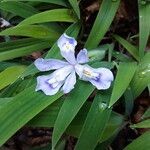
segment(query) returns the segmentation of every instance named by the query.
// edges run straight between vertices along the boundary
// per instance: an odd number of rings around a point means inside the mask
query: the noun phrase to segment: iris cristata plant
[[[49,75],[45,75],[37,77],[37,82],[36,91],[42,90],[46,95],[52,95],[56,94],[60,88],[65,94],[70,92],[73,89],[76,82],[76,74],[78,75],[80,80],[88,81],[94,85],[98,90],[104,89],[108,89],[110,86],[113,79],[114,78],[112,73],[109,69],[105,68],[96,68],[98,69],[93,68],[86,64],[89,60],[87,50],[83,48],[78,54],[76,58],[75,55],[75,48],[77,44],[77,42],[74,38],[70,37],[65,34],[64,34],[58,39],[57,44],[60,49],[61,54],[65,59],[66,61],[54,59],[45,59],[41,58],[37,59],[34,63],[38,70],[42,71],[46,71],[55,70],[54,72]]]

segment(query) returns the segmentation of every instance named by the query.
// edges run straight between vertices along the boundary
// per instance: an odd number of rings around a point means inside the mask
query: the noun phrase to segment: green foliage
[[[130,83],[130,81],[131,81],[136,70],[136,63],[132,62],[134,63],[120,63],[118,69],[117,76],[116,74],[116,79],[115,79],[113,88],[112,93],[110,100],[109,107],[111,107],[122,95],[128,87]]]
[[[131,128],[150,128],[150,119],[146,119],[148,120],[145,120],[136,124],[131,125]]]
[[[55,147],[59,139],[62,135],[71,122],[78,112],[83,105],[94,89],[92,86],[87,84],[88,83],[79,82],[77,85],[78,89],[77,87],[65,100],[60,110],[57,118],[55,122],[53,134],[52,141],[52,146]],[[81,89],[84,89],[84,93],[80,92],[83,90]]]
[[[85,45],[85,47],[89,49],[94,48],[96,48],[97,47],[99,43],[102,39],[109,28],[111,23],[112,23],[112,21],[119,6],[120,0],[115,1],[109,0],[106,1],[104,0],[101,5],[101,7],[98,14],[91,31]],[[104,20],[105,18],[105,22]]]
[[[144,4],[139,0],[138,4],[139,20],[139,46],[136,46],[137,41],[132,38],[132,42],[123,36],[111,33],[107,36],[113,23],[117,11],[120,6],[120,0],[101,0],[99,10],[95,20],[92,25],[86,40],[84,31],[86,26],[84,21],[88,19],[83,16],[85,10],[79,5],[84,1],[72,0],[0,0],[0,12],[1,16],[12,24],[8,27],[4,28],[0,28],[0,35],[3,42],[0,43],[0,147],[20,129],[25,126],[30,127],[42,127],[53,128],[52,139],[51,143],[46,147],[37,149],[65,149],[65,145],[67,141],[63,134],[69,135],[77,138],[77,142],[75,146],[75,150],[83,150],[106,149],[113,142],[119,131],[123,129],[126,124],[130,124],[130,129],[139,128],[150,128],[150,111],[149,107],[142,117],[142,121],[136,124],[131,123],[129,119],[134,105],[134,101],[150,84],[150,52],[145,51],[150,32],[150,20],[149,22],[150,2]],[[109,90],[96,90],[89,82],[85,82],[77,79],[77,83],[72,91],[67,96],[60,92],[53,96],[47,96],[42,92],[35,92],[36,82],[36,78],[40,73],[33,64],[33,58],[31,54],[34,52],[40,51],[43,58],[47,58],[62,59],[59,49],[57,45],[57,39],[64,33],[77,39],[79,44],[76,50],[83,47],[87,48],[91,66],[95,68],[104,67],[111,69],[114,75],[114,81]],[[130,150],[134,149],[147,150],[150,146],[149,142],[150,132],[147,131],[126,147],[125,150]],[[122,114],[117,113],[115,107],[123,106]],[[112,41],[107,44],[106,42],[100,44],[105,37]],[[120,51],[120,44],[124,48]]]
[[[73,17],[73,13],[71,16],[71,11],[68,9],[53,9],[55,10],[50,10],[36,14],[30,17],[29,17],[21,22],[19,25],[28,25],[37,23],[52,22],[57,22],[55,21],[59,22],[57,21],[62,22],[75,22],[75,18]]]
[[[80,134],[79,137],[78,141],[75,148],[76,150],[85,149],[90,150],[95,148],[98,142],[102,135],[111,113],[111,109],[108,109],[107,105],[108,107],[109,95],[107,91],[107,94],[97,94],[88,113],[87,117],[83,126]]]
[[[136,139],[123,150],[132,150],[137,149],[144,150],[148,150],[150,146],[149,137],[150,139],[150,132],[148,131],[146,132],[138,138]]]
[[[140,0],[139,1],[139,6],[138,4],[139,8],[138,6],[139,10],[139,54],[141,58],[144,56],[144,51],[146,47],[146,43],[147,44],[150,33],[150,27],[149,29],[150,23],[150,14],[149,16],[150,12],[150,4],[148,3],[144,5],[143,6],[140,2]]]
[[[25,70],[25,66],[11,66],[13,67],[9,67],[0,73],[0,90],[9,85],[10,84],[11,84],[16,81],[23,72]]]

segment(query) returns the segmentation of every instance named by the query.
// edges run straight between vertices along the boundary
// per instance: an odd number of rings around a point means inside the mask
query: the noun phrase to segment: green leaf
[[[35,51],[39,51],[44,49],[50,47],[50,43],[48,42],[38,42],[37,44],[33,44],[28,46],[26,46],[19,48],[14,49],[7,51],[1,52],[0,55],[0,61],[8,60],[11,59],[19,57],[28,55],[29,54],[30,54]]]
[[[113,36],[122,46],[123,44],[123,48],[124,46],[128,52],[137,60],[139,60],[138,48],[137,48],[121,37],[117,35],[113,35]]]
[[[24,1],[35,2],[33,1],[38,2],[42,2],[55,4],[65,6],[67,6],[67,2],[64,0],[12,0],[15,1]],[[5,2],[9,1],[13,1],[11,0],[3,0],[4,2],[7,1]]]
[[[95,148],[99,140],[102,135],[103,132],[109,119],[111,113],[111,109],[108,109],[108,104],[107,104],[109,100],[109,94],[105,92],[105,94],[97,94],[96,98],[95,98],[93,103],[90,109],[84,124],[81,131],[78,141],[76,145],[75,150],[81,150],[85,149],[87,150],[91,150]]]
[[[0,9],[10,12],[18,16],[20,16],[24,18],[30,17],[31,16],[39,12],[33,7],[25,3],[20,2],[16,2],[10,1],[8,2],[0,2]]]
[[[119,64],[119,68],[117,73],[115,81],[114,80],[114,85],[112,93],[110,100],[109,107],[111,107],[122,95],[128,87],[130,83],[137,68],[137,64],[133,62],[134,63],[121,63]]]
[[[57,101],[53,103],[53,104],[49,106],[32,119],[27,125],[27,126],[38,127],[54,127],[54,124],[59,112],[61,107],[63,103],[63,101],[61,100],[57,100]],[[82,128],[88,112],[89,112],[90,106],[91,106],[91,102],[86,102],[80,110],[74,119],[69,126],[66,131],[66,133],[77,138],[78,138]],[[111,136],[117,132],[123,122],[123,117],[120,115],[116,113],[112,112],[108,123],[104,132],[99,142],[102,142],[106,140]]]
[[[150,119],[146,119],[148,120],[145,120],[136,124],[131,125],[130,127],[133,128],[150,128]]]
[[[24,125],[41,111],[49,105],[53,103],[55,101],[62,96],[62,93],[57,93],[56,95],[52,96],[47,96],[41,92],[36,92],[35,89],[35,85],[32,85],[34,86],[28,88],[16,96],[8,103],[3,106],[4,105],[1,105],[0,110],[0,120],[1,124],[0,131],[0,146],[6,142],[12,135]],[[13,125],[12,123],[13,121]]]
[[[142,117],[145,118],[150,117],[150,108],[148,108]]]
[[[53,134],[52,139],[52,147],[54,148],[62,135],[65,131],[71,122],[77,114],[87,99],[93,91],[94,89],[94,87],[87,83],[82,81],[79,81],[76,85],[74,90],[68,95],[64,101],[64,102],[60,110],[54,126]],[[81,91],[84,89],[84,92]]]
[[[140,0],[138,0],[139,2],[139,6],[138,4],[139,8],[139,55],[141,59],[144,55],[144,52],[146,47],[146,43],[147,44],[150,33],[150,14],[149,16],[150,12],[150,3],[148,2],[144,5],[143,6],[140,2]]]
[[[75,22],[76,20],[74,16],[73,15],[72,13],[71,15],[71,10],[67,9],[52,9],[54,10],[50,10],[39,13],[27,18],[28,19],[23,20],[19,25],[29,25],[37,23],[52,22]]]
[[[134,105],[134,98],[131,87],[129,86],[126,90],[124,94],[125,106],[125,114],[128,116],[132,113]]]
[[[150,64],[149,66],[150,62],[150,52],[147,52],[143,58],[142,59],[138,66],[137,70],[133,79],[131,83],[131,87],[134,98],[135,98],[141,94],[144,89],[148,86],[149,83],[150,85]]]
[[[17,94],[21,92],[25,89],[31,86],[35,83],[34,80],[35,82],[35,78],[31,78],[21,79],[19,78],[15,83],[10,85],[6,88],[0,93],[0,97],[4,98],[7,97],[13,97],[17,95]]]
[[[0,43],[0,52],[9,50],[14,49],[21,47],[27,46],[33,44],[35,44],[41,41],[42,40],[30,38],[24,38],[22,39],[16,40],[5,42]]]
[[[4,71],[0,73],[0,90],[9,85],[10,84],[14,83],[19,77],[25,69],[27,67],[23,66],[13,66],[11,67],[10,67],[4,70]]]
[[[55,31],[50,28],[44,27],[46,26],[36,25],[28,25],[26,26],[18,26],[12,27],[0,32],[0,36],[8,35],[19,36],[24,36],[38,38],[48,38],[57,40],[56,39],[61,35],[56,31]]]
[[[150,135],[150,131],[145,132],[143,135],[142,135],[136,139],[123,150],[137,150],[135,149],[140,150],[148,150],[150,147],[150,141],[149,143]]]
[[[49,127],[54,127],[55,121],[58,115],[60,108],[61,108],[64,101],[64,99],[62,96],[62,100],[58,100],[49,106],[41,112],[30,121],[28,122],[27,126],[38,127],[46,127],[51,128]]]
[[[78,18],[79,20],[80,18],[80,12],[79,5],[77,0],[68,0],[73,9],[76,14]]]
[[[100,139],[99,143],[102,143],[116,135],[123,127],[124,119],[125,118],[121,115],[112,111],[111,115],[107,124],[106,125],[105,129]]]
[[[115,1],[111,0],[103,0],[103,2],[102,3],[99,11],[93,26],[89,36],[86,42],[85,47],[89,49],[96,48],[100,42],[103,38],[105,34],[108,30],[110,26],[110,25],[112,22],[118,8],[120,3],[120,0]]]

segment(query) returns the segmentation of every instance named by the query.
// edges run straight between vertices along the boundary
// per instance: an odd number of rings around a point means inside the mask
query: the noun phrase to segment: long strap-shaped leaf
[[[80,18],[80,12],[79,5],[77,0],[69,0],[69,2],[72,7],[78,18],[79,20]]]
[[[66,0],[12,0],[15,1],[24,1],[35,2],[33,1],[38,2],[42,2],[54,4],[65,6],[67,6],[67,4]],[[8,1],[13,1],[11,0],[2,0],[7,2]]]
[[[35,85],[33,85],[33,86],[25,90],[15,97],[14,98],[14,99],[5,105],[0,107],[0,124],[1,122],[0,129],[0,146],[18,130],[41,111],[56,100],[63,95],[61,94],[63,93],[59,93],[53,96],[46,96],[42,93],[38,92],[35,92]]]
[[[41,41],[42,40],[31,38],[25,38],[21,39],[12,41],[4,42],[0,43],[0,52],[14,49],[21,47],[28,46],[32,44],[35,44]]]
[[[50,45],[53,45],[49,42],[37,42],[37,43],[27,46],[26,46],[19,48],[14,49],[7,51],[1,52],[0,55],[0,61],[8,60],[19,57],[28,55],[35,51],[40,51],[46,48],[50,47]]]
[[[150,119],[146,119],[148,120],[145,120],[136,124],[131,125],[130,127],[133,128],[150,128]]]
[[[19,25],[28,25],[37,23],[52,22],[75,22],[76,20],[75,16],[72,14],[71,16],[71,10],[67,9],[55,9],[51,10],[48,10],[44,12],[39,13],[27,18],[28,19],[23,20]]]
[[[111,0],[103,0],[103,1],[100,8],[99,12],[93,26],[87,41],[85,45],[85,47],[89,49],[96,48],[104,36],[105,34],[108,30],[118,8],[120,1],[120,0],[115,1]]]
[[[10,1],[8,2],[0,2],[0,9],[10,12],[18,16],[22,16],[20,17],[26,18],[31,16],[39,12],[37,11],[39,10],[37,10],[33,7],[25,3],[20,2],[16,2]]]
[[[27,124],[27,126],[38,127],[54,127],[54,124],[60,109],[63,103],[63,101],[59,100],[53,103],[53,104],[49,106],[36,116]],[[82,128],[85,120],[89,111],[91,104],[91,102],[86,102],[79,112],[75,118],[71,123],[68,128],[67,127],[66,133],[77,138],[78,138]],[[118,127],[120,127],[123,121],[123,116],[120,115],[116,113],[112,112],[108,123],[102,136],[99,140],[99,142],[102,142],[106,140],[114,134],[117,129],[118,131]],[[98,110],[100,110],[102,109],[98,107]],[[98,111],[99,113],[102,111]],[[5,101],[4,99],[3,101]],[[97,108],[96,106],[95,108]],[[99,107],[99,104],[98,105]]]
[[[144,55],[144,51],[146,47],[147,42],[150,34],[150,4],[149,2],[145,2],[147,3],[142,5],[141,2],[142,4],[141,0],[139,0],[139,32],[140,30],[139,35],[139,55],[141,59]]]
[[[91,107],[84,124],[82,128],[81,133],[78,140],[77,144],[75,148],[75,150],[93,150],[96,146],[99,140],[103,133],[109,118],[111,113],[111,109],[108,109],[108,104],[110,96],[111,95],[107,93],[109,92],[105,92],[102,94],[98,93],[94,100],[94,101]]]
[[[150,131],[145,132],[143,135],[142,135],[136,139],[123,150],[149,150],[150,146],[150,141],[149,143],[150,135]]]
[[[56,39],[60,36],[60,32],[59,34],[58,32],[53,30],[53,29],[46,27],[42,25],[29,25],[25,26],[17,26],[9,28],[1,32],[0,31],[0,36],[5,35],[10,35],[21,36],[25,36],[37,38],[49,38],[57,40]]]
[[[146,53],[145,55],[139,64],[137,70],[133,79],[131,83],[131,87],[133,94],[134,98],[135,98],[140,95],[143,90],[148,86],[149,83],[150,85],[150,52]]]
[[[2,72],[0,74],[0,90],[9,85],[10,84],[14,83],[22,73],[25,69],[25,66],[17,65],[19,66],[13,66],[6,69]]]
[[[127,41],[121,37],[117,35],[112,36],[122,45],[123,45],[124,49],[125,47],[129,53],[137,60],[139,60],[138,48],[134,46]]]
[[[76,84],[76,86],[77,88],[67,96],[60,110],[54,126],[53,134],[52,139],[52,146],[54,149],[56,145],[60,138],[67,128],[71,122],[77,114],[87,99],[93,91],[94,89],[94,87],[87,83],[85,83],[82,81],[81,81]],[[84,93],[83,91],[84,89]]]
[[[112,93],[110,100],[109,107],[111,107],[122,95],[125,91],[129,85],[137,68],[137,67],[136,63],[132,62],[134,63],[121,63],[119,64],[119,68],[117,73],[116,78],[114,82],[114,85]]]

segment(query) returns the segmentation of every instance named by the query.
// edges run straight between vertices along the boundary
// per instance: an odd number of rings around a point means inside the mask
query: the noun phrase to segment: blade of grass
[[[148,86],[149,83],[150,85],[150,52],[149,52],[144,55],[146,56],[144,56],[139,64],[134,77],[132,80],[131,85],[131,87],[134,99],[141,94],[144,89]]]
[[[36,92],[35,89],[35,85],[33,85],[22,92],[16,96],[8,103],[3,106],[3,104],[0,108],[0,120],[1,124],[0,131],[0,146],[6,142],[12,135],[24,125],[41,111],[49,105],[53,103],[55,101],[60,97],[62,96],[62,93],[57,93],[56,95],[52,96],[46,96],[41,92]],[[33,108],[34,106],[34,110]]]
[[[58,142],[60,138],[67,128],[78,112],[83,105],[94,89],[94,87],[89,84],[85,83],[81,81],[76,84],[77,85],[75,86],[79,88],[77,88],[67,96],[60,110],[54,126],[53,134],[52,139],[52,147],[54,148]],[[84,92],[85,93],[81,92],[84,88]]]
[[[19,2],[10,1],[8,2],[0,2],[0,9],[10,12],[18,16],[20,16],[24,18],[30,17],[31,16],[39,12],[37,11],[39,10],[37,10],[33,7],[25,3]]]
[[[22,1],[35,2],[42,2],[54,4],[65,6],[67,6],[67,2],[64,0],[12,0],[15,1]],[[7,1],[5,2],[9,1],[13,1],[11,0],[3,0],[4,2]]]
[[[30,45],[31,46],[27,46],[19,48],[14,49],[7,51],[1,52],[0,55],[0,61],[10,60],[11,59],[23,56],[25,56],[32,53],[32,52],[36,51],[40,51],[46,48],[50,47],[50,43],[48,42],[38,42],[38,43]]]
[[[121,63],[119,64],[119,68],[117,73],[116,78],[114,82],[114,84],[111,97],[110,100],[109,107],[111,107],[122,95],[125,91],[129,85],[132,79],[137,68],[137,64],[133,62],[131,63]]]
[[[131,125],[130,127],[133,128],[150,128],[150,119],[146,119],[148,120],[145,120],[136,124]]]
[[[113,35],[113,36],[115,39],[116,40],[130,53],[138,62],[139,60],[138,48],[134,46],[127,41],[121,37],[117,35]]]
[[[122,150],[137,150],[135,149],[140,150],[148,150],[150,146],[150,141],[149,143],[150,135],[150,131],[148,131],[146,132],[136,139],[134,140],[133,141],[131,144],[127,145],[128,146],[124,149]]]
[[[148,2],[145,3],[147,4],[141,4],[141,2],[142,1],[138,0],[139,4],[138,3],[139,9],[139,55],[142,60],[143,55],[144,57],[144,52],[146,47],[146,43],[147,44],[150,33],[150,14],[149,16],[150,12],[150,3]]]
[[[115,1],[111,0],[103,0],[102,4],[101,5],[100,9],[97,16],[91,31],[85,45],[86,48],[91,49],[96,48],[100,42],[103,38],[105,34],[108,30],[110,26],[110,25],[112,22],[118,8],[120,3],[120,0]]]
[[[23,20],[19,25],[29,25],[37,23],[52,22],[76,22],[76,18],[72,15],[74,14],[71,14],[71,10],[67,9],[52,9],[54,10],[50,10],[39,13],[27,18],[28,19]]]
[[[73,9],[76,14],[78,18],[79,20],[80,18],[80,12],[79,5],[77,0],[68,0]]]
[[[90,109],[88,113],[87,117],[83,126],[77,143],[75,147],[75,150],[83,150],[81,149],[91,150],[95,148],[99,140],[103,133],[110,116],[112,110],[107,108],[107,104],[109,100],[110,94],[106,93],[100,94],[98,93],[94,100]]]
[[[8,35],[12,36],[10,35],[19,36],[24,36],[38,38],[49,38],[57,40],[56,39],[61,35],[58,32],[53,30],[53,29],[40,25],[29,25],[27,26],[18,26],[12,27],[0,32],[0,36]]]
[[[19,77],[25,69],[27,67],[23,66],[13,66],[11,67],[10,67],[6,69],[2,72],[0,74],[0,90],[4,88],[10,84],[14,83]]]

